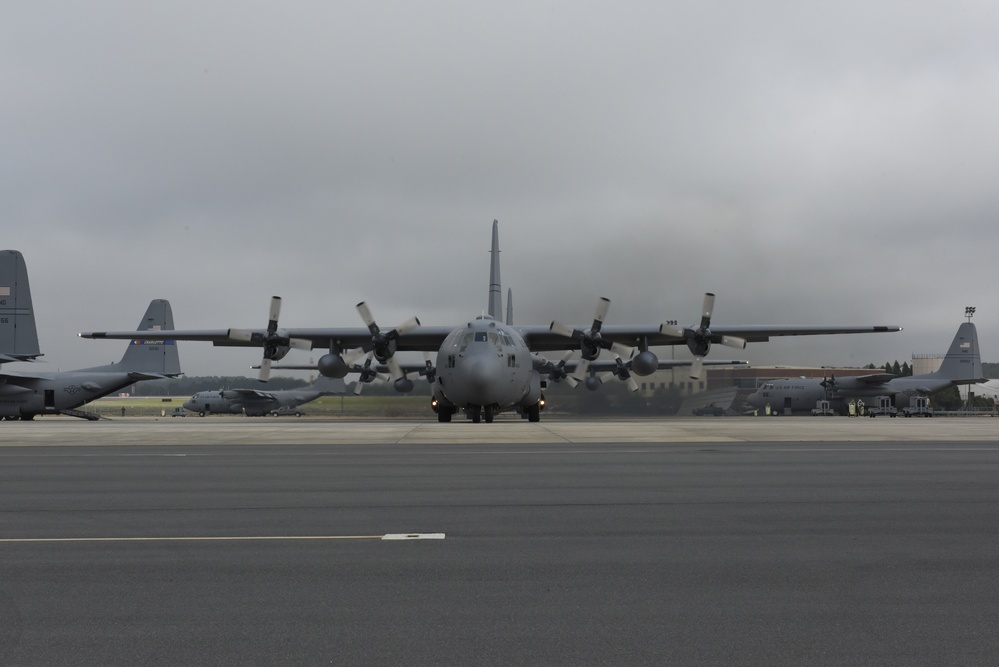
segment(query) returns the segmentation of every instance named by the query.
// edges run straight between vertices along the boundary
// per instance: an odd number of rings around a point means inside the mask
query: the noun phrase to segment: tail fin
[[[499,253],[498,238],[498,221],[494,219],[492,230],[492,242],[490,254],[490,270],[488,304],[488,315],[499,322],[503,315],[501,286]]]
[[[979,349],[979,344],[975,325],[969,321],[961,324],[938,371],[929,375],[935,378],[949,380],[958,384],[982,382],[984,378]]]
[[[2,250],[0,254],[0,362],[31,360],[41,355],[39,347],[26,266],[22,254],[15,250]]]
[[[182,373],[176,342],[157,335],[156,337],[131,340],[120,362],[116,364],[87,369],[92,370],[122,371],[148,375],[154,377],[178,375]],[[137,327],[137,331],[166,332],[174,329],[172,310],[169,301],[162,299],[156,299],[151,302],[145,314]]]

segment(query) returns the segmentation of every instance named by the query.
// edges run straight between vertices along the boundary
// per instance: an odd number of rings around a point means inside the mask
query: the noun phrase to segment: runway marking
[[[403,533],[399,534],[369,535],[296,536],[241,536],[163,537],[81,537],[59,538],[0,538],[0,543],[44,543],[99,542],[177,542],[238,541],[290,541],[299,540],[303,541],[356,540],[388,540],[392,541],[409,540],[445,539],[445,533]]]

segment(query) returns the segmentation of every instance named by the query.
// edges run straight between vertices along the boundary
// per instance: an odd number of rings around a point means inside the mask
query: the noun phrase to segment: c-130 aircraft
[[[379,327],[364,301],[356,307],[366,327],[302,328],[279,328],[278,321],[281,299],[273,296],[267,329],[172,330],[173,340],[209,341],[218,346],[262,346],[261,381],[267,381],[274,361],[284,358],[291,349],[327,348],[314,368],[327,377],[341,378],[358,371],[366,381],[374,377],[373,360],[386,366],[399,389],[409,383],[406,372],[419,367],[432,383],[432,407],[440,422],[449,422],[460,409],[474,422],[491,422],[500,411],[516,411],[533,423],[539,421],[544,402],[542,375],[552,380],[585,381],[594,372],[607,371],[626,381],[633,375],[646,376],[661,368],[690,365],[692,378],[699,378],[713,343],[743,349],[747,342],[767,341],[773,336],[848,334],[901,331],[896,326],[730,326],[710,328],[715,295],[706,293],[699,326],[681,328],[674,323],[646,326],[603,324],[610,300],[601,297],[591,325],[567,326],[553,321],[549,325],[517,326],[501,320],[502,307],[497,220],[493,221],[487,313],[456,327],[424,326],[414,317],[389,331]],[[694,356],[693,361],[661,361],[650,347],[685,344]],[[398,352],[437,352],[436,365],[404,366],[394,358]],[[95,339],[133,339],[140,336],[136,331],[81,331],[80,337]],[[577,363],[564,359],[556,363],[536,353],[575,350],[581,358]],[[605,349],[615,354],[614,361],[597,359]],[[366,355],[362,366],[354,362]]]

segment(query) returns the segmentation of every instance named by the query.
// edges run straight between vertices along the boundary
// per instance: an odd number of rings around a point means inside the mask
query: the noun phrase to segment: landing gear
[[[540,412],[541,408],[540,403],[536,403],[527,407],[526,410],[527,418],[529,422],[540,422]]]
[[[492,423],[494,418],[494,410],[492,405],[488,405],[483,408],[484,415],[484,419],[486,423]]]
[[[437,413],[438,421],[441,423],[451,423],[452,412],[449,410],[444,408],[438,407]]]

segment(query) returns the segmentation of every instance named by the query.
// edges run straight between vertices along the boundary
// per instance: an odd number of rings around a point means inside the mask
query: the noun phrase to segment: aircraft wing
[[[711,326],[710,332],[713,337],[724,336],[743,339],[748,342],[766,342],[772,337],[852,334],[902,331],[900,326],[828,326],[824,327],[785,325],[750,325],[746,326]],[[670,333],[663,333],[658,326],[637,327],[625,325],[603,325],[599,335],[606,340],[628,346],[635,346],[644,339],[649,347],[686,344],[686,338]],[[575,345],[569,338],[554,331],[549,327],[536,326],[532,327],[516,327],[524,338],[531,350],[536,352],[572,349]],[[585,331],[590,325],[573,327]]]
[[[899,377],[893,374],[882,373],[872,374],[860,376],[852,376],[836,378],[833,385],[838,389],[843,389],[847,387],[867,386],[887,384],[890,381]]]
[[[235,397],[246,399],[262,399],[277,400],[277,396],[270,392],[251,389],[227,389],[222,391],[223,398],[231,399]]]
[[[293,328],[281,330],[281,335],[288,338],[309,341],[313,348],[329,348],[332,340],[343,350],[358,348],[371,342],[372,335],[369,329],[364,327],[335,327],[331,328]],[[260,328],[238,330],[243,334],[239,339],[232,336],[233,329],[183,330],[157,331],[156,340],[164,340],[210,342],[217,346],[261,347],[260,339],[267,337],[269,332]],[[397,341],[398,351],[436,351],[454,327],[436,327],[420,326],[415,329],[399,335]],[[88,331],[77,334],[82,338],[99,339],[150,339],[150,331]]]

